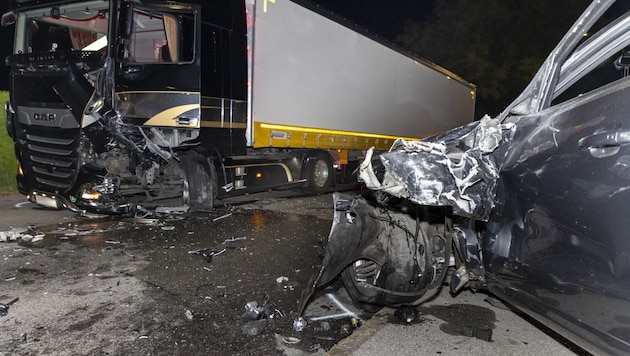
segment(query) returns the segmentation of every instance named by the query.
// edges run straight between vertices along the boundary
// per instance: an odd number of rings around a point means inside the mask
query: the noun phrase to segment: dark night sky
[[[345,18],[349,21],[357,24],[384,38],[392,39],[401,31],[403,26],[408,19],[420,19],[428,14],[432,1],[422,0],[397,0],[393,2],[387,2],[380,0],[311,0]],[[11,52],[13,37],[12,32],[14,27],[0,27],[0,57],[3,63],[0,64],[0,90],[8,90],[8,68],[4,65],[4,60]],[[0,0],[0,13],[6,12],[7,6],[7,0]]]

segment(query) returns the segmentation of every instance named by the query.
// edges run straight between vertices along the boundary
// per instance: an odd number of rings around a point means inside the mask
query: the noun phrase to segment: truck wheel
[[[306,177],[307,181],[305,191],[310,194],[316,194],[318,195],[327,192],[333,181],[334,174],[331,157],[328,153],[321,151],[314,156],[309,158]]]
[[[190,152],[181,156],[181,162],[185,176],[184,178],[183,197],[184,204],[188,205],[192,211],[205,210],[211,210],[217,194],[217,176],[215,168],[205,157],[198,153],[194,152]]]

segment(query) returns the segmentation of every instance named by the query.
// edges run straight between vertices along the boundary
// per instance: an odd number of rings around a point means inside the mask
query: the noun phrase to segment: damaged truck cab
[[[14,52],[5,61],[10,67],[10,100],[6,105],[8,132],[14,141],[19,167],[17,178],[19,191],[40,205],[97,213],[129,213],[138,205],[184,204],[194,209],[211,209],[216,198],[274,189],[296,189],[319,195],[334,184],[336,176],[348,177],[371,145],[385,151],[397,137],[424,137],[473,119],[475,87],[438,66],[406,54],[365,34],[308,1],[286,0],[274,2],[247,0],[180,1],[64,0],[12,0],[2,22],[15,28]],[[414,115],[418,110],[427,114],[420,120]]]

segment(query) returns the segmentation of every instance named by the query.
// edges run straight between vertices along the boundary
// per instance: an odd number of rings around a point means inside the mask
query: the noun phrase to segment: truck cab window
[[[194,30],[194,15],[187,13],[172,13],[174,14],[152,12],[139,9],[134,9],[133,17],[132,32],[128,46],[128,54],[125,61],[135,63],[182,63],[191,62],[194,58],[194,47],[187,39]]]

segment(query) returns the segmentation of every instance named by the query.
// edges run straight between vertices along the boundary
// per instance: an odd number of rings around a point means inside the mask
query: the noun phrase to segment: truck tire
[[[325,193],[330,187],[334,178],[334,172],[331,158],[327,152],[321,151],[308,159],[306,174],[306,178],[307,180],[305,190],[306,193],[319,195]]]
[[[212,210],[217,193],[217,177],[216,170],[213,164],[208,161],[204,156],[196,152],[190,152],[181,156],[181,162],[185,176],[184,178],[183,197],[184,204],[189,206],[190,209],[194,211]]]

